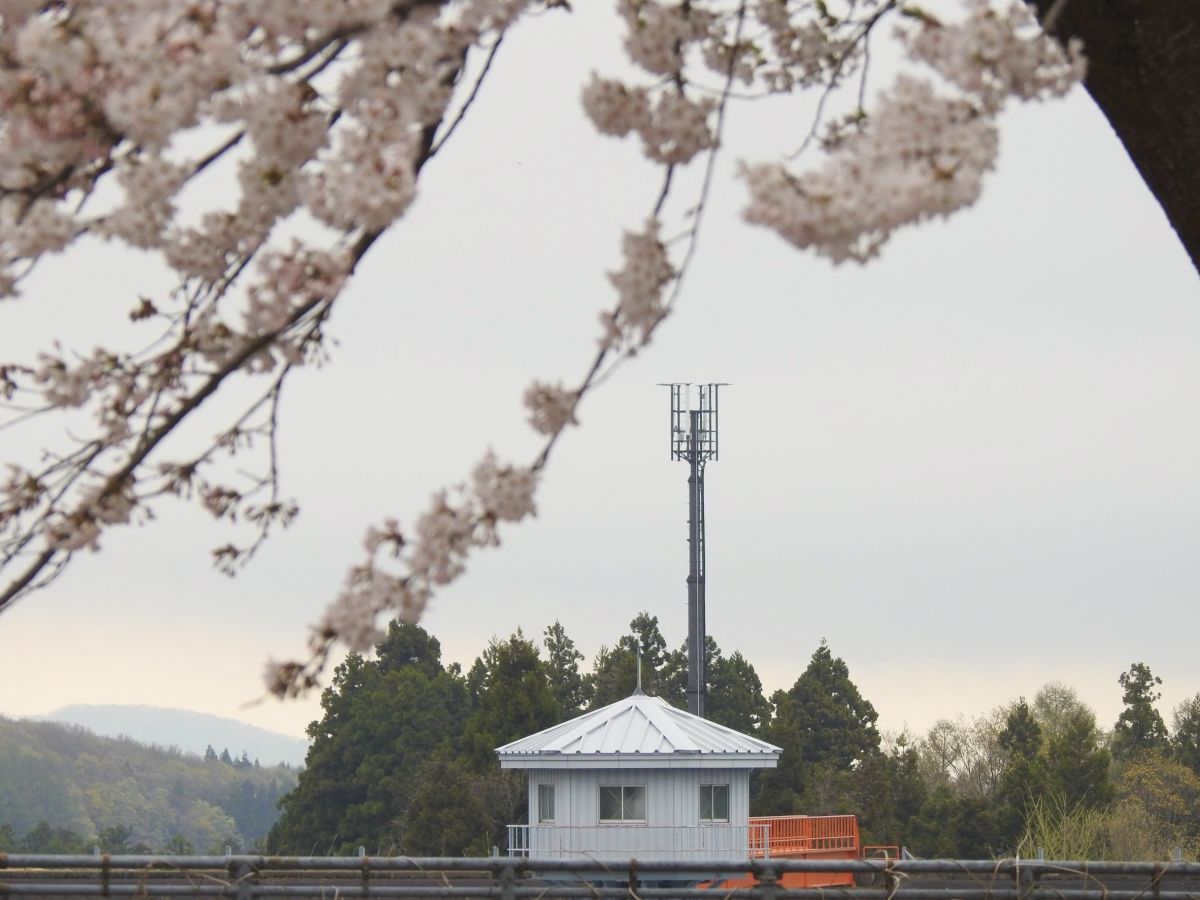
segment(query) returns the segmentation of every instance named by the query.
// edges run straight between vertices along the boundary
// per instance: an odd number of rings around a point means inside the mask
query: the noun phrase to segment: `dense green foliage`
[[[295,772],[283,767],[264,768],[245,758],[222,763],[218,756],[205,760],[170,749],[147,746],[130,740],[101,737],[79,727],[46,722],[0,719],[0,850],[24,850],[30,852],[84,852],[92,849],[164,850],[176,836],[202,851],[249,847],[265,836],[277,817],[278,799],[295,785]]]
[[[1023,699],[971,722],[940,721],[924,736],[879,734],[876,711],[854,683],[848,667],[823,640],[791,688],[766,699],[755,669],[740,652],[725,656],[710,636],[706,644],[710,719],[777,744],[784,750],[778,768],[757,772],[752,783],[752,814],[856,814],[865,843],[903,844],[920,856],[982,857],[1035,852],[1037,847],[1088,848],[1092,856],[1164,856],[1170,846],[1186,846],[1193,855],[1200,839],[1200,777],[1193,767],[1200,755],[1200,695],[1176,712],[1173,741],[1140,741],[1124,759],[1114,761],[1108,736],[1070,687],[1049,683],[1029,704]],[[505,844],[505,825],[522,823],[527,811],[523,779],[498,768],[493,748],[632,693],[641,661],[641,688],[683,708],[686,704],[686,651],[669,651],[656,618],[643,612],[611,646],[602,647],[586,675],[578,668],[583,658],[559,622],[544,629],[544,653],[519,631],[506,640],[493,639],[466,675],[441,663],[437,641],[416,626],[394,625],[373,659],[348,657],[323,697],[324,719],[310,728],[314,743],[297,788],[282,803],[283,815],[270,836],[270,850],[281,853],[352,852],[359,844],[374,853],[477,854]],[[1153,675],[1137,664],[1121,681],[1132,716],[1122,716],[1136,735],[1139,721],[1153,722]]]
[[[499,769],[494,748],[620,698],[635,690],[640,658],[642,689],[682,708],[686,705],[686,649],[669,650],[656,618],[642,612],[609,647],[601,647],[589,672],[580,671],[583,656],[558,622],[544,629],[541,648],[521,633],[491,641],[465,676],[457,664],[443,665],[439,641],[417,626],[393,624],[372,657],[349,655],[322,696],[323,717],[309,726],[310,750],[300,777],[210,748],[203,759],[94,736],[74,727],[0,720],[0,851],[87,852],[94,845],[112,853],[157,850],[181,853],[245,846],[268,831],[266,850],[286,854],[352,853],[361,845],[371,854],[485,855],[506,844],[506,825],[523,823],[528,806],[522,775]],[[781,746],[779,767],[754,773],[750,810],[754,814],[855,814],[865,843],[901,844],[920,856],[975,858],[1044,852],[1051,858],[1163,859],[1177,845],[1190,859],[1200,855],[1200,693],[1176,708],[1169,736],[1156,709],[1158,679],[1140,662],[1119,677],[1125,709],[1108,734],[1071,688],[1057,683],[972,720],[939,721],[924,735],[879,733],[876,710],[854,683],[848,665],[822,640],[792,686],[767,698],[752,664],[738,651],[726,656],[710,636],[706,645],[710,719]]]

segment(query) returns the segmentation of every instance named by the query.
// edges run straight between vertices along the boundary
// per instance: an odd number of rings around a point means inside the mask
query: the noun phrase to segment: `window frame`
[[[731,820],[730,811],[731,785],[727,782],[719,783],[700,783],[698,794],[698,821],[704,825],[712,824],[717,825],[729,824]],[[715,817],[717,810],[716,798],[718,790],[724,793],[725,816],[721,818]],[[705,798],[707,797],[707,810],[710,816],[705,818]]]
[[[537,788],[536,819],[538,824],[556,824],[556,792],[554,783],[538,783]],[[549,801],[549,817],[544,815],[547,797]]]
[[[598,823],[604,825],[619,825],[642,824],[647,824],[647,785],[643,783],[634,784],[616,783],[600,783],[598,787]],[[620,818],[603,818],[603,793],[606,789],[616,789],[620,791]],[[628,817],[624,815],[628,801],[626,797],[626,792],[640,792],[641,800],[642,814],[640,818]]]

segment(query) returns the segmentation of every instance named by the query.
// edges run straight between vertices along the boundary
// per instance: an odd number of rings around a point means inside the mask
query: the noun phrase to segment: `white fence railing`
[[[589,857],[595,859],[627,859],[632,856],[645,860],[711,860],[748,857],[754,847],[754,856],[763,856],[768,845],[769,826],[761,824],[739,825],[715,824],[692,826],[605,825],[592,826],[508,825],[509,855],[547,859]]]

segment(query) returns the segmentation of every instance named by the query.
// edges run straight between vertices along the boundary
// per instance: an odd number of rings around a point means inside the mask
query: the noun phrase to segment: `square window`
[[[621,821],[621,786],[600,786],[600,821]]]
[[[700,786],[699,805],[699,818],[701,822],[719,822],[724,823],[729,821],[729,784],[706,784]]]
[[[538,784],[538,823],[551,823],[555,821],[555,789],[553,784]]]
[[[623,791],[623,799],[622,818],[626,821],[646,821],[646,791],[644,787],[638,786],[624,786]]]
[[[646,787],[637,785],[601,785],[599,798],[600,802],[600,822],[644,822],[646,818]]]

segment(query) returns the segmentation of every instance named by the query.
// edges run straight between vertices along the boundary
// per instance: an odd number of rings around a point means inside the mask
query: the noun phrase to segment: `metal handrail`
[[[538,855],[555,857],[584,855],[608,858],[633,855],[655,859],[695,859],[723,858],[744,852],[749,856],[761,857],[771,852],[770,826],[758,823],[739,824],[711,823],[691,826],[617,825],[610,824],[577,826],[542,824],[507,825],[509,855],[515,857]]]
[[[0,853],[0,897],[215,897],[243,900],[289,897],[494,897],[503,898],[634,897],[720,898],[695,883],[752,875],[759,883],[736,891],[738,897],[828,899],[834,893],[845,900],[1064,900],[1192,900],[1200,895],[1200,863],[1003,860],[839,860],[737,859],[704,862],[700,874],[695,861],[479,858],[202,856],[71,856]],[[777,881],[787,872],[850,872],[876,883],[870,887],[783,888]],[[670,881],[680,882],[678,887],[644,887]]]

